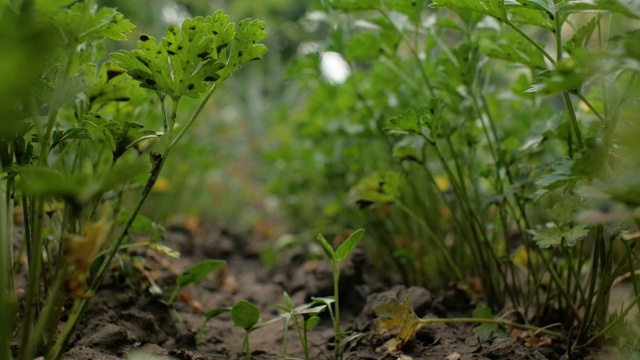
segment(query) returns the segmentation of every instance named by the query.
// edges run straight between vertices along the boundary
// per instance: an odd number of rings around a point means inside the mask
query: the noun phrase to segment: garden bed
[[[197,235],[182,229],[168,232],[167,245],[179,248],[183,256],[178,260],[169,260],[149,251],[131,251],[133,262],[125,265],[143,264],[147,275],[162,288],[173,285],[177,273],[207,258],[228,259],[227,267],[200,283],[185,290],[171,309],[148,291],[150,281],[144,277],[128,278],[128,284],[124,284],[120,268],[114,268],[104,285],[94,297],[64,359],[87,359],[106,360],[119,359],[138,352],[159,357],[168,356],[177,359],[240,359],[245,357],[239,354],[243,339],[243,331],[235,327],[228,314],[213,318],[205,326],[201,342],[197,344],[198,333],[203,321],[202,312],[214,308],[233,305],[237,300],[246,299],[261,308],[262,321],[278,316],[277,304],[282,304],[282,293],[287,290],[296,304],[301,304],[314,296],[329,296],[332,292],[332,277],[327,261],[309,260],[302,249],[290,252],[280,264],[269,270],[259,261],[260,243],[211,223]],[[464,289],[455,287],[436,295],[423,288],[398,285],[396,280],[374,272],[361,252],[356,252],[345,262],[342,274],[343,328],[363,333],[362,337],[350,346],[345,354],[345,359],[507,359],[511,360],[538,359],[560,359],[566,348],[565,344],[550,338],[532,337],[530,333],[512,330],[506,338],[495,337],[482,341],[473,333],[471,324],[433,324],[425,326],[400,351],[389,353],[376,351],[387,340],[374,332],[374,307],[391,298],[403,299],[407,295],[419,317],[468,317],[477,304]],[[256,330],[250,335],[252,359],[282,359],[283,321],[270,326]],[[327,315],[309,334],[310,359],[332,359],[333,329]],[[297,336],[293,329],[289,334],[288,355],[295,358],[304,358]],[[578,358],[603,359],[605,355],[581,354]]]

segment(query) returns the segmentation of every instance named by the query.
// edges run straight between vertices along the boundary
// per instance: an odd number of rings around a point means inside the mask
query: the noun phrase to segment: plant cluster
[[[335,251],[322,234],[318,234],[317,241],[324,251],[331,264],[334,292],[333,296],[315,298],[309,303],[296,306],[286,290],[283,294],[284,305],[275,305],[278,309],[283,311],[278,317],[265,321],[260,321],[260,311],[255,305],[245,300],[240,300],[231,307],[224,307],[212,309],[204,314],[204,319],[200,333],[204,330],[206,323],[211,319],[221,314],[230,312],[233,323],[245,331],[245,335],[241,351],[247,360],[251,359],[249,336],[252,331],[278,322],[284,318],[283,345],[282,358],[290,359],[287,354],[288,333],[289,327],[293,322],[302,346],[305,359],[309,360],[310,356],[307,335],[308,331],[312,330],[320,321],[319,314],[328,309],[334,328],[334,359],[338,360],[343,358],[346,344],[358,338],[361,335],[342,331],[340,325],[339,283],[340,273],[343,261],[355,250],[365,233],[364,229],[358,229],[352,233]],[[301,323],[298,317],[302,318]]]
[[[436,0],[432,1],[326,0],[314,8],[306,21],[335,29],[326,40],[317,42],[290,70],[307,94],[307,101],[280,124],[298,130],[267,155],[284,171],[271,182],[271,189],[302,223],[333,230],[330,224],[362,223],[372,234],[366,246],[378,264],[397,267],[407,282],[441,289],[453,280],[481,293],[494,314],[509,305],[523,322],[544,326],[553,324],[572,337],[575,346],[588,345],[612,333],[640,301],[637,247],[639,164],[637,137],[640,133],[638,118],[639,78],[640,6],[629,1],[519,0]],[[626,279],[635,289],[632,302],[613,314],[608,311],[611,287]]]
[[[247,19],[235,24],[221,10],[210,16],[187,19],[180,25],[170,25],[161,40],[142,33],[134,50],[120,50],[106,55],[107,40],[124,40],[135,26],[114,8],[99,7],[92,1],[57,0],[0,1],[0,30],[4,35],[0,47],[0,170],[2,175],[0,201],[0,359],[32,359],[41,353],[48,359],[58,359],[62,354],[90,299],[102,282],[119,250],[133,246],[147,246],[162,253],[177,254],[159,243],[163,236],[162,228],[138,215],[172,151],[192,126],[217,88],[247,62],[261,59],[267,48],[259,42],[266,37],[264,21]],[[166,303],[173,303],[180,288],[201,280],[224,265],[223,260],[208,260],[181,273]],[[201,100],[190,116],[180,116],[185,110],[179,106],[185,97]],[[148,232],[149,240],[144,243],[133,243],[131,232]],[[63,307],[67,307],[67,319],[60,334],[58,329]],[[28,273],[24,284],[18,275]]]

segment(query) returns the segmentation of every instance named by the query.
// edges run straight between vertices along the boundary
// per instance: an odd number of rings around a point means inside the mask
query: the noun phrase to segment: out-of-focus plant
[[[580,346],[602,338],[621,322],[629,308],[610,320],[607,311],[611,286],[626,277],[633,281],[638,296],[636,244],[637,209],[638,163],[632,139],[637,135],[638,64],[639,8],[630,2],[459,0],[413,1],[327,0],[310,13],[308,19],[336,29],[326,41],[316,43],[291,71],[307,91],[307,106],[294,110],[281,126],[298,129],[269,154],[277,172],[271,188],[301,221],[319,226],[364,224],[372,233],[368,248],[383,266],[394,263],[408,281],[438,288],[454,280],[482,293],[494,312],[509,304],[526,320],[543,325],[555,318]],[[363,209],[355,214],[353,206]]]
[[[270,164],[266,164],[261,157],[264,149],[270,146],[273,138],[266,136],[272,118],[278,118],[283,109],[296,107],[299,98],[297,92],[282,79],[287,65],[294,59],[299,44],[308,37],[297,21],[304,13],[310,0],[282,0],[257,3],[222,0],[209,1],[193,0],[184,1],[160,0],[137,2],[122,0],[103,0],[104,4],[116,7],[139,26],[134,33],[160,34],[168,24],[193,14],[206,14],[221,9],[232,18],[259,18],[269,23],[269,36],[263,41],[270,50],[262,60],[240,70],[225,83],[226,91],[218,93],[203,111],[202,116],[215,118],[219,121],[198,121],[180,146],[174,150],[175,157],[189,157],[189,162],[169,162],[154,191],[141,211],[164,224],[176,224],[188,219],[210,219],[229,224],[242,231],[255,231],[270,238],[276,236],[285,225],[274,197],[263,190],[263,184],[270,176]],[[184,99],[180,104],[185,110],[195,108],[199,103],[192,99]],[[216,141],[211,141],[211,134],[216,134]],[[162,205],[171,202],[171,208]]]
[[[259,42],[265,38],[264,22],[246,19],[235,25],[221,10],[205,18],[186,19],[181,26],[171,25],[162,40],[143,34],[138,40],[138,49],[111,53],[111,59],[105,61],[104,40],[122,40],[135,26],[113,8],[95,6],[94,1],[40,1],[0,2],[1,30],[7,35],[0,45],[1,83],[0,165],[2,169],[0,273],[0,358],[32,359],[37,354],[44,354],[47,359],[56,359],[61,356],[91,297],[99,287],[115,255],[130,238],[129,231],[143,226],[136,219],[142,205],[156,183],[169,155],[191,127],[213,93],[229,76],[249,61],[261,59],[267,48]],[[224,262],[210,260],[179,275],[176,288],[200,280]],[[179,105],[184,96],[201,100],[190,117],[179,117]],[[57,332],[63,302],[70,297],[74,301],[61,333]],[[17,283],[17,274],[24,267],[20,260],[26,252],[28,280],[25,284]],[[148,246],[162,252],[168,251],[158,244],[162,231],[151,234]],[[20,229],[13,227],[14,217],[21,210]],[[24,298],[18,298],[17,288],[26,287]],[[19,346],[12,350],[14,338]]]

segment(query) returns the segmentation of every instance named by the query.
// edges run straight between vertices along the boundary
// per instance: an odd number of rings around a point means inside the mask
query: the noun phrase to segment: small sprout
[[[364,235],[365,229],[358,229],[349,236],[335,251],[322,234],[318,234],[317,240],[321,245],[330,261],[333,275],[334,284],[333,311],[331,311],[331,307],[327,302],[334,326],[335,347],[334,354],[334,359],[342,359],[345,344],[341,341],[347,334],[340,331],[339,293],[339,281],[340,273],[343,261],[353,252]]]
[[[242,352],[244,353],[247,360],[251,359],[251,355],[249,337],[251,332],[256,329],[256,325],[260,319],[260,311],[255,305],[245,300],[239,300],[231,309],[231,317],[234,325],[241,328],[245,331],[245,335],[242,348]]]
[[[286,319],[284,331],[283,350],[283,357],[287,358],[287,343],[289,322],[293,320],[296,329],[305,355],[305,360],[309,360],[310,359],[307,335],[307,332],[312,330],[319,323],[320,319],[319,314],[328,308],[331,311],[330,307],[325,303],[321,301],[316,301],[316,299],[309,303],[296,307],[286,290],[283,294],[283,300],[286,305],[276,305],[276,307],[286,312],[281,316]],[[302,324],[297,320],[300,315],[303,320]]]

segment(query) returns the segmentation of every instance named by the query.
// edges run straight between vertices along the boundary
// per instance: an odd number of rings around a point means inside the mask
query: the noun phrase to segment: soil
[[[184,229],[174,229],[168,232],[165,244],[179,249],[183,257],[176,259],[160,256],[149,250],[130,250],[128,264],[143,271],[146,276],[132,276],[122,272],[123,267],[115,267],[103,286],[94,297],[63,359],[93,359],[97,360],[134,359],[175,359],[180,360],[245,359],[240,354],[244,333],[234,326],[228,313],[214,318],[205,325],[201,343],[196,340],[203,321],[203,311],[234,304],[237,300],[245,299],[260,307],[262,321],[278,316],[277,304],[282,304],[282,293],[287,290],[296,304],[302,304],[314,296],[332,295],[332,279],[328,261],[308,260],[304,250],[293,250],[275,267],[268,269],[259,261],[260,243],[222,227],[210,224],[195,232]],[[374,307],[392,297],[402,300],[408,295],[417,315],[421,317],[468,317],[476,306],[466,292],[454,287],[436,296],[424,288],[396,285],[398,280],[374,273],[363,252],[357,250],[344,264],[341,280],[341,309],[342,329],[360,332],[363,336],[348,346],[344,359],[432,359],[455,360],[477,359],[496,360],[527,360],[560,359],[565,350],[564,346],[549,338],[531,342],[531,337],[513,332],[506,338],[494,337],[482,342],[473,334],[471,324],[434,324],[425,326],[401,350],[389,353],[375,351],[389,338],[377,335],[374,330]],[[167,296],[150,294],[150,278],[161,288],[168,289],[175,281],[177,273],[205,259],[226,259],[228,263],[225,269],[210,276],[204,281],[182,291],[177,302],[171,308],[161,300]],[[283,321],[254,331],[250,336],[251,359],[283,359]],[[328,315],[308,334],[310,359],[333,359],[333,329]],[[291,359],[304,357],[295,329],[290,327],[287,354]],[[614,357],[599,353],[572,357],[576,359],[605,359]]]

